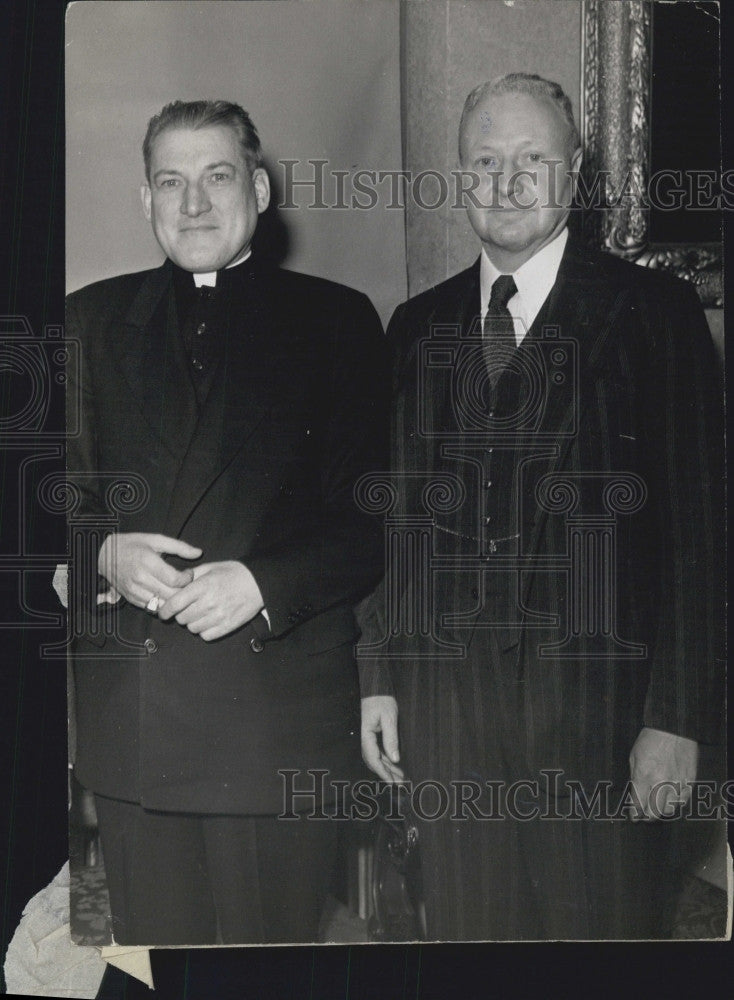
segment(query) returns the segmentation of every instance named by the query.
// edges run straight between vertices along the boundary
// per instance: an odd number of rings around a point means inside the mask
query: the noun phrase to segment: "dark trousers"
[[[114,943],[137,945],[181,945],[310,942],[318,941],[319,923],[325,898],[331,887],[336,849],[336,825],[328,820],[280,820],[275,817],[207,816],[153,812],[131,803],[95,796],[103,856],[110,898]]]
[[[495,820],[452,819],[447,815],[433,822],[417,821],[428,939],[452,941],[493,940],[631,940],[668,939],[681,875],[664,862],[670,831],[666,824],[633,824],[628,821],[541,819],[522,821],[510,818]]]
[[[402,761],[412,782],[431,781],[449,792],[443,807],[439,795],[428,787],[419,804],[421,816],[416,817],[428,938],[432,940],[525,940],[640,939],[669,937],[672,905],[678,886],[679,874],[666,864],[671,823],[634,823],[628,819],[517,818],[531,813],[537,799],[519,789],[512,811],[486,794],[475,803],[479,814],[495,818],[473,818],[471,807],[457,807],[456,781],[484,788],[486,782],[498,781],[506,788],[516,781],[540,777],[526,772],[513,756],[525,719],[515,703],[511,677],[507,685],[498,666],[501,662],[489,630],[474,639],[471,656],[457,664],[404,672],[397,698],[400,708]],[[568,801],[557,801],[547,811],[541,799],[540,813],[568,813]]]

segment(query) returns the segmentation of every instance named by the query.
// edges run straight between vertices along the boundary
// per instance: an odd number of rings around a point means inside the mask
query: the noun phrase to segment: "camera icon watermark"
[[[513,408],[499,412],[491,405],[492,373],[486,362],[482,322],[479,316],[464,330],[459,324],[432,326],[429,337],[420,342],[418,372],[418,430],[423,437],[455,440],[459,433],[463,439],[491,439],[498,444],[509,439],[516,441],[526,436],[535,440],[559,440],[558,427],[544,432],[544,419],[551,401],[561,392],[571,410],[559,436],[572,437],[577,433],[579,409],[579,354],[576,339],[562,336],[558,326],[546,325],[538,337],[525,336],[518,349],[513,333],[504,337],[494,358],[518,384]],[[450,419],[436,423],[436,399],[448,400]]]
[[[67,427],[60,426],[57,415],[63,412],[68,383],[79,385],[80,353],[78,341],[64,338],[62,326],[46,325],[42,336],[35,336],[25,316],[1,316],[0,321],[0,376],[3,382],[5,406],[0,414],[0,446],[22,442],[36,444],[77,434],[79,407],[72,398],[67,400]]]

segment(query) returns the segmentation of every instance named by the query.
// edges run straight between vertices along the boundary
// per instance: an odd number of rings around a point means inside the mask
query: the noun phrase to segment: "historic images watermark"
[[[532,168],[504,172],[490,163],[483,172],[461,169],[446,171],[426,169],[420,171],[359,168],[354,170],[330,168],[328,159],[284,159],[277,161],[282,171],[280,209],[369,210],[380,208],[403,211],[411,205],[423,210],[464,210],[468,206],[500,210],[509,206],[516,209],[561,208],[556,192],[564,190],[565,174],[562,161],[543,160]],[[643,187],[634,172],[629,171],[620,182],[613,183],[611,171],[599,171],[590,178],[581,173],[571,175],[574,193],[573,211],[603,210],[626,205],[666,212],[684,210],[720,212],[734,208],[734,171],[661,169],[652,173]],[[542,202],[536,192],[540,188],[545,193]]]
[[[642,820],[646,819],[708,821],[734,818],[734,779],[719,783],[711,780],[691,781],[683,788],[679,782],[663,781],[651,787],[647,802],[643,802],[631,780],[621,786],[610,780],[597,781],[591,786],[565,775],[562,769],[541,769],[537,777],[513,781],[461,779],[444,782],[429,779],[416,783],[408,781],[393,785],[373,779],[350,781],[329,779],[329,771],[321,769],[284,769],[279,771],[282,782],[282,808],[278,818],[286,820],[372,821],[379,816],[389,821],[417,819],[429,822],[443,819],[494,822],[509,820],[521,821]],[[674,811],[666,810],[667,794],[672,791],[680,804]]]

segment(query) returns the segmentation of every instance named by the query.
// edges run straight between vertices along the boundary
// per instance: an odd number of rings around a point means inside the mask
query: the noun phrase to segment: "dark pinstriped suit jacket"
[[[721,389],[710,334],[694,289],[682,281],[580,247],[569,240],[554,288],[520,350],[547,359],[530,422],[504,447],[501,504],[489,500],[481,462],[454,457],[478,445],[492,446],[493,433],[468,435],[457,406],[432,384],[421,343],[437,328],[458,328],[468,338],[480,309],[479,263],[397,308],[388,331],[395,355],[395,405],[392,449],[401,513],[421,514],[425,473],[441,471],[460,477],[467,496],[455,511],[436,515],[433,554],[460,556],[486,552],[490,530],[482,522],[488,509],[501,514],[503,498],[519,538],[520,567],[501,574],[462,568],[433,575],[434,638],[463,643],[464,656],[421,659],[426,637],[388,634],[385,588],[378,589],[362,610],[360,667],[362,695],[395,693],[399,701],[402,761],[410,778],[457,778],[458,755],[481,755],[481,726],[498,725],[513,776],[532,779],[543,768],[562,768],[567,776],[585,781],[626,781],[630,748],[643,724],[705,742],[718,739],[721,720],[723,664],[721,648],[723,526]],[[614,550],[603,557],[609,576],[600,582],[583,561],[572,570],[570,531],[573,523],[588,527],[595,518],[600,538],[613,522]],[[572,597],[573,573],[583,595],[606,586],[616,641],[610,641],[608,622],[580,622]],[[504,701],[491,720],[477,718],[476,666],[501,676]],[[548,350],[539,346],[549,326],[574,344],[576,375],[557,381]],[[443,704],[449,679],[463,708],[443,723],[443,747],[436,747],[435,718],[450,710]],[[540,647],[562,642],[577,627],[575,645],[541,656]],[[628,483],[612,497],[605,486],[615,481]],[[426,434],[426,421],[449,436]],[[449,623],[463,614],[461,627]]]

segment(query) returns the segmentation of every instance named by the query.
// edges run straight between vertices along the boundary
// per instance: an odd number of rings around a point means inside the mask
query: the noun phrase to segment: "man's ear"
[[[144,215],[147,221],[151,221],[151,191],[148,183],[141,184],[140,192]]]
[[[257,206],[259,214],[266,210],[270,201],[270,187],[268,174],[264,168],[258,167],[252,173],[253,184],[255,189]]]
[[[570,170],[569,174],[571,182],[572,192],[573,197],[576,197],[578,180],[583,157],[583,149],[579,146],[573,153],[570,160]]]

